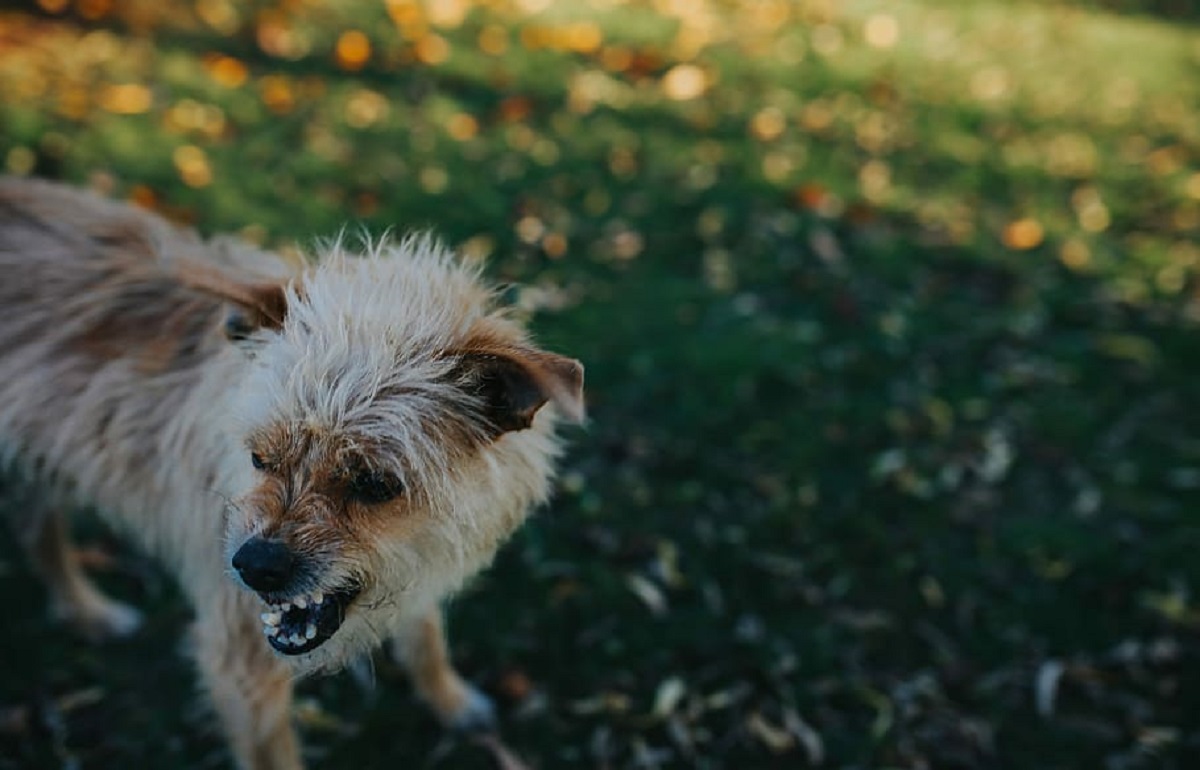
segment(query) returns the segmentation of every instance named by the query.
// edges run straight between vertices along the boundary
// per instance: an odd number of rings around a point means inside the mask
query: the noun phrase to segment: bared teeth
[[[319,636],[318,620],[322,615],[322,605],[334,596],[321,590],[315,590],[308,594],[296,596],[288,600],[276,603],[266,602],[266,611],[260,613],[263,633],[279,648],[305,648]]]

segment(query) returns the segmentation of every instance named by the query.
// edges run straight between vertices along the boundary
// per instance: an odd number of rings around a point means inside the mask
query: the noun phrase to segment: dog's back
[[[282,277],[288,269],[282,262],[248,248],[215,246],[146,212],[84,192],[36,180],[0,179],[0,400],[0,457],[14,478],[36,483],[39,496],[62,506],[78,501],[136,516],[130,491],[178,488],[167,476],[173,471],[162,459],[187,455],[165,445],[190,440],[165,429],[194,394],[205,368],[224,349],[222,300],[195,284],[227,275],[242,276],[271,271]]]

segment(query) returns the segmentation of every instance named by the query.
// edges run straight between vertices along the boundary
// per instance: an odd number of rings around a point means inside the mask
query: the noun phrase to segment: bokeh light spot
[[[751,132],[755,138],[761,141],[769,141],[779,138],[783,133],[786,127],[786,119],[783,112],[777,107],[770,106],[763,109],[756,113],[752,119],[750,126]]]
[[[293,23],[282,11],[270,9],[260,13],[257,19],[256,38],[260,48],[269,55],[293,60],[303,57],[310,49],[310,42],[306,33],[295,28]]]
[[[509,38],[507,30],[502,25],[490,24],[482,28],[477,39],[478,48],[484,53],[495,56],[502,54],[509,48]]]
[[[613,253],[616,258],[623,261],[634,259],[642,253],[645,247],[644,237],[637,231],[626,229],[615,234],[612,243]]]
[[[864,37],[868,45],[875,48],[886,49],[894,47],[898,43],[900,32],[899,25],[895,17],[888,14],[876,14],[869,17],[864,24]]]
[[[230,0],[198,0],[195,6],[197,14],[203,22],[217,32],[223,35],[230,35],[237,31],[240,21],[237,10]]]
[[[439,194],[443,192],[447,189],[449,181],[449,176],[445,169],[439,166],[429,166],[421,170],[419,177],[419,184],[424,191],[433,194]]]
[[[210,184],[213,178],[211,167],[207,157],[203,150],[193,145],[185,145],[176,149],[173,155],[173,162],[183,182],[187,185],[195,188],[204,187]]]
[[[575,52],[588,54],[593,53],[599,49],[603,41],[603,36],[600,28],[595,22],[579,22],[568,26],[563,32],[563,41],[566,48]]]
[[[823,56],[828,57],[835,55],[844,47],[844,36],[840,29],[830,24],[820,24],[813,29],[811,35],[811,44],[814,51]]]
[[[242,86],[248,78],[248,69],[244,63],[230,56],[216,55],[206,58],[205,65],[207,70],[214,81],[227,88],[236,88]]]
[[[371,42],[364,33],[358,30],[348,30],[340,35],[337,42],[335,52],[337,62],[340,67],[349,71],[356,71],[362,69],[371,57]]]
[[[566,238],[562,233],[552,232],[547,234],[543,237],[541,245],[543,250],[547,256],[553,259],[559,259],[566,255],[568,248],[568,242]]]
[[[1085,186],[1077,190],[1072,196],[1072,205],[1075,210],[1080,226],[1086,231],[1092,233],[1099,233],[1107,229],[1111,221],[1111,217],[1108,209],[1095,187]]]
[[[485,259],[492,254],[495,249],[495,239],[490,235],[482,233],[471,237],[462,243],[458,249],[459,253],[467,260],[477,262]]]
[[[885,197],[891,186],[891,170],[887,163],[875,158],[863,165],[858,176],[860,189],[865,199],[876,203]]]
[[[420,3],[415,0],[386,0],[386,9],[389,16],[396,25],[402,28],[421,24],[424,20],[424,12]]]
[[[1063,265],[1074,271],[1083,271],[1091,265],[1091,253],[1089,248],[1083,240],[1076,238],[1072,238],[1065,241],[1062,245],[1059,252],[1059,258]]]
[[[417,59],[423,63],[429,65],[439,64],[447,60],[450,54],[450,46],[444,38],[435,34],[429,34],[422,37],[416,42],[414,50]]]
[[[5,160],[5,167],[8,172],[12,174],[24,176],[32,172],[36,165],[36,155],[30,148],[22,146],[15,146],[7,154]]]
[[[370,89],[363,88],[355,91],[346,102],[345,111],[346,123],[355,128],[365,128],[375,124],[384,119],[388,115],[389,107],[387,99],[379,93]]]
[[[542,220],[535,216],[531,215],[526,215],[516,222],[514,229],[519,239],[523,242],[531,245],[536,243],[542,238],[546,231],[546,227]]]
[[[129,115],[144,113],[149,110],[152,105],[153,99],[150,89],[140,84],[123,84],[119,85],[109,85],[103,88],[98,97],[98,102],[101,108],[114,114]]]
[[[1040,245],[1044,239],[1044,228],[1036,219],[1025,217],[1009,223],[1002,232],[1002,241],[1009,248],[1020,251],[1032,249]]]
[[[668,98],[679,101],[691,100],[702,96],[708,88],[708,78],[703,70],[698,66],[690,64],[681,64],[674,67],[668,71],[661,81],[661,87],[664,93]]]
[[[426,5],[426,10],[429,22],[435,26],[446,28],[455,28],[461,25],[465,19],[470,9],[470,4],[465,0],[430,0]]]
[[[294,108],[295,102],[295,94],[289,79],[281,75],[270,75],[263,78],[260,85],[261,98],[268,109],[277,114],[286,114]]]
[[[1200,200],[1200,172],[1194,172],[1189,176],[1184,184],[1184,194],[1195,200]]]
[[[765,178],[774,183],[780,183],[785,181],[797,166],[791,154],[780,151],[767,153],[762,159],[762,172]]]
[[[449,118],[446,125],[447,133],[454,139],[458,141],[466,141],[476,136],[479,129],[478,121],[472,116],[466,113],[456,113]]]

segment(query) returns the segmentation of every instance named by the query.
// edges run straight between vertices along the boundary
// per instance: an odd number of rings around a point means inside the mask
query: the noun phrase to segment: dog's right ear
[[[584,420],[583,385],[584,369],[579,361],[555,354],[522,346],[460,352],[452,377],[475,398],[487,431],[495,438],[507,432],[523,430],[532,426],[534,415],[546,404],[552,402],[563,416],[577,423]]]
[[[282,328],[287,312],[287,293],[285,284],[266,281],[240,281],[213,270],[191,266],[180,275],[183,283],[191,289],[223,300],[229,305],[221,328],[226,337],[234,343],[245,343],[258,329],[278,330]]]

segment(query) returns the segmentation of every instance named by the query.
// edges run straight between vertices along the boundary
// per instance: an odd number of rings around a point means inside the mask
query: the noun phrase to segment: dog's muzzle
[[[361,591],[358,587],[340,589],[330,593],[316,591],[295,597],[289,600],[273,601],[260,594],[269,609],[261,615],[263,630],[269,644],[277,651],[286,655],[300,655],[314,650],[330,638],[342,625],[348,608]]]
[[[262,613],[263,631],[270,645],[284,655],[300,655],[314,650],[330,638],[342,625],[348,609],[361,590],[358,586],[346,585],[330,590],[319,589],[297,594],[297,586],[312,586],[313,582],[304,569],[300,558],[283,542],[261,537],[251,537],[237,551],[230,562],[246,585],[257,593],[267,606],[267,611]]]

